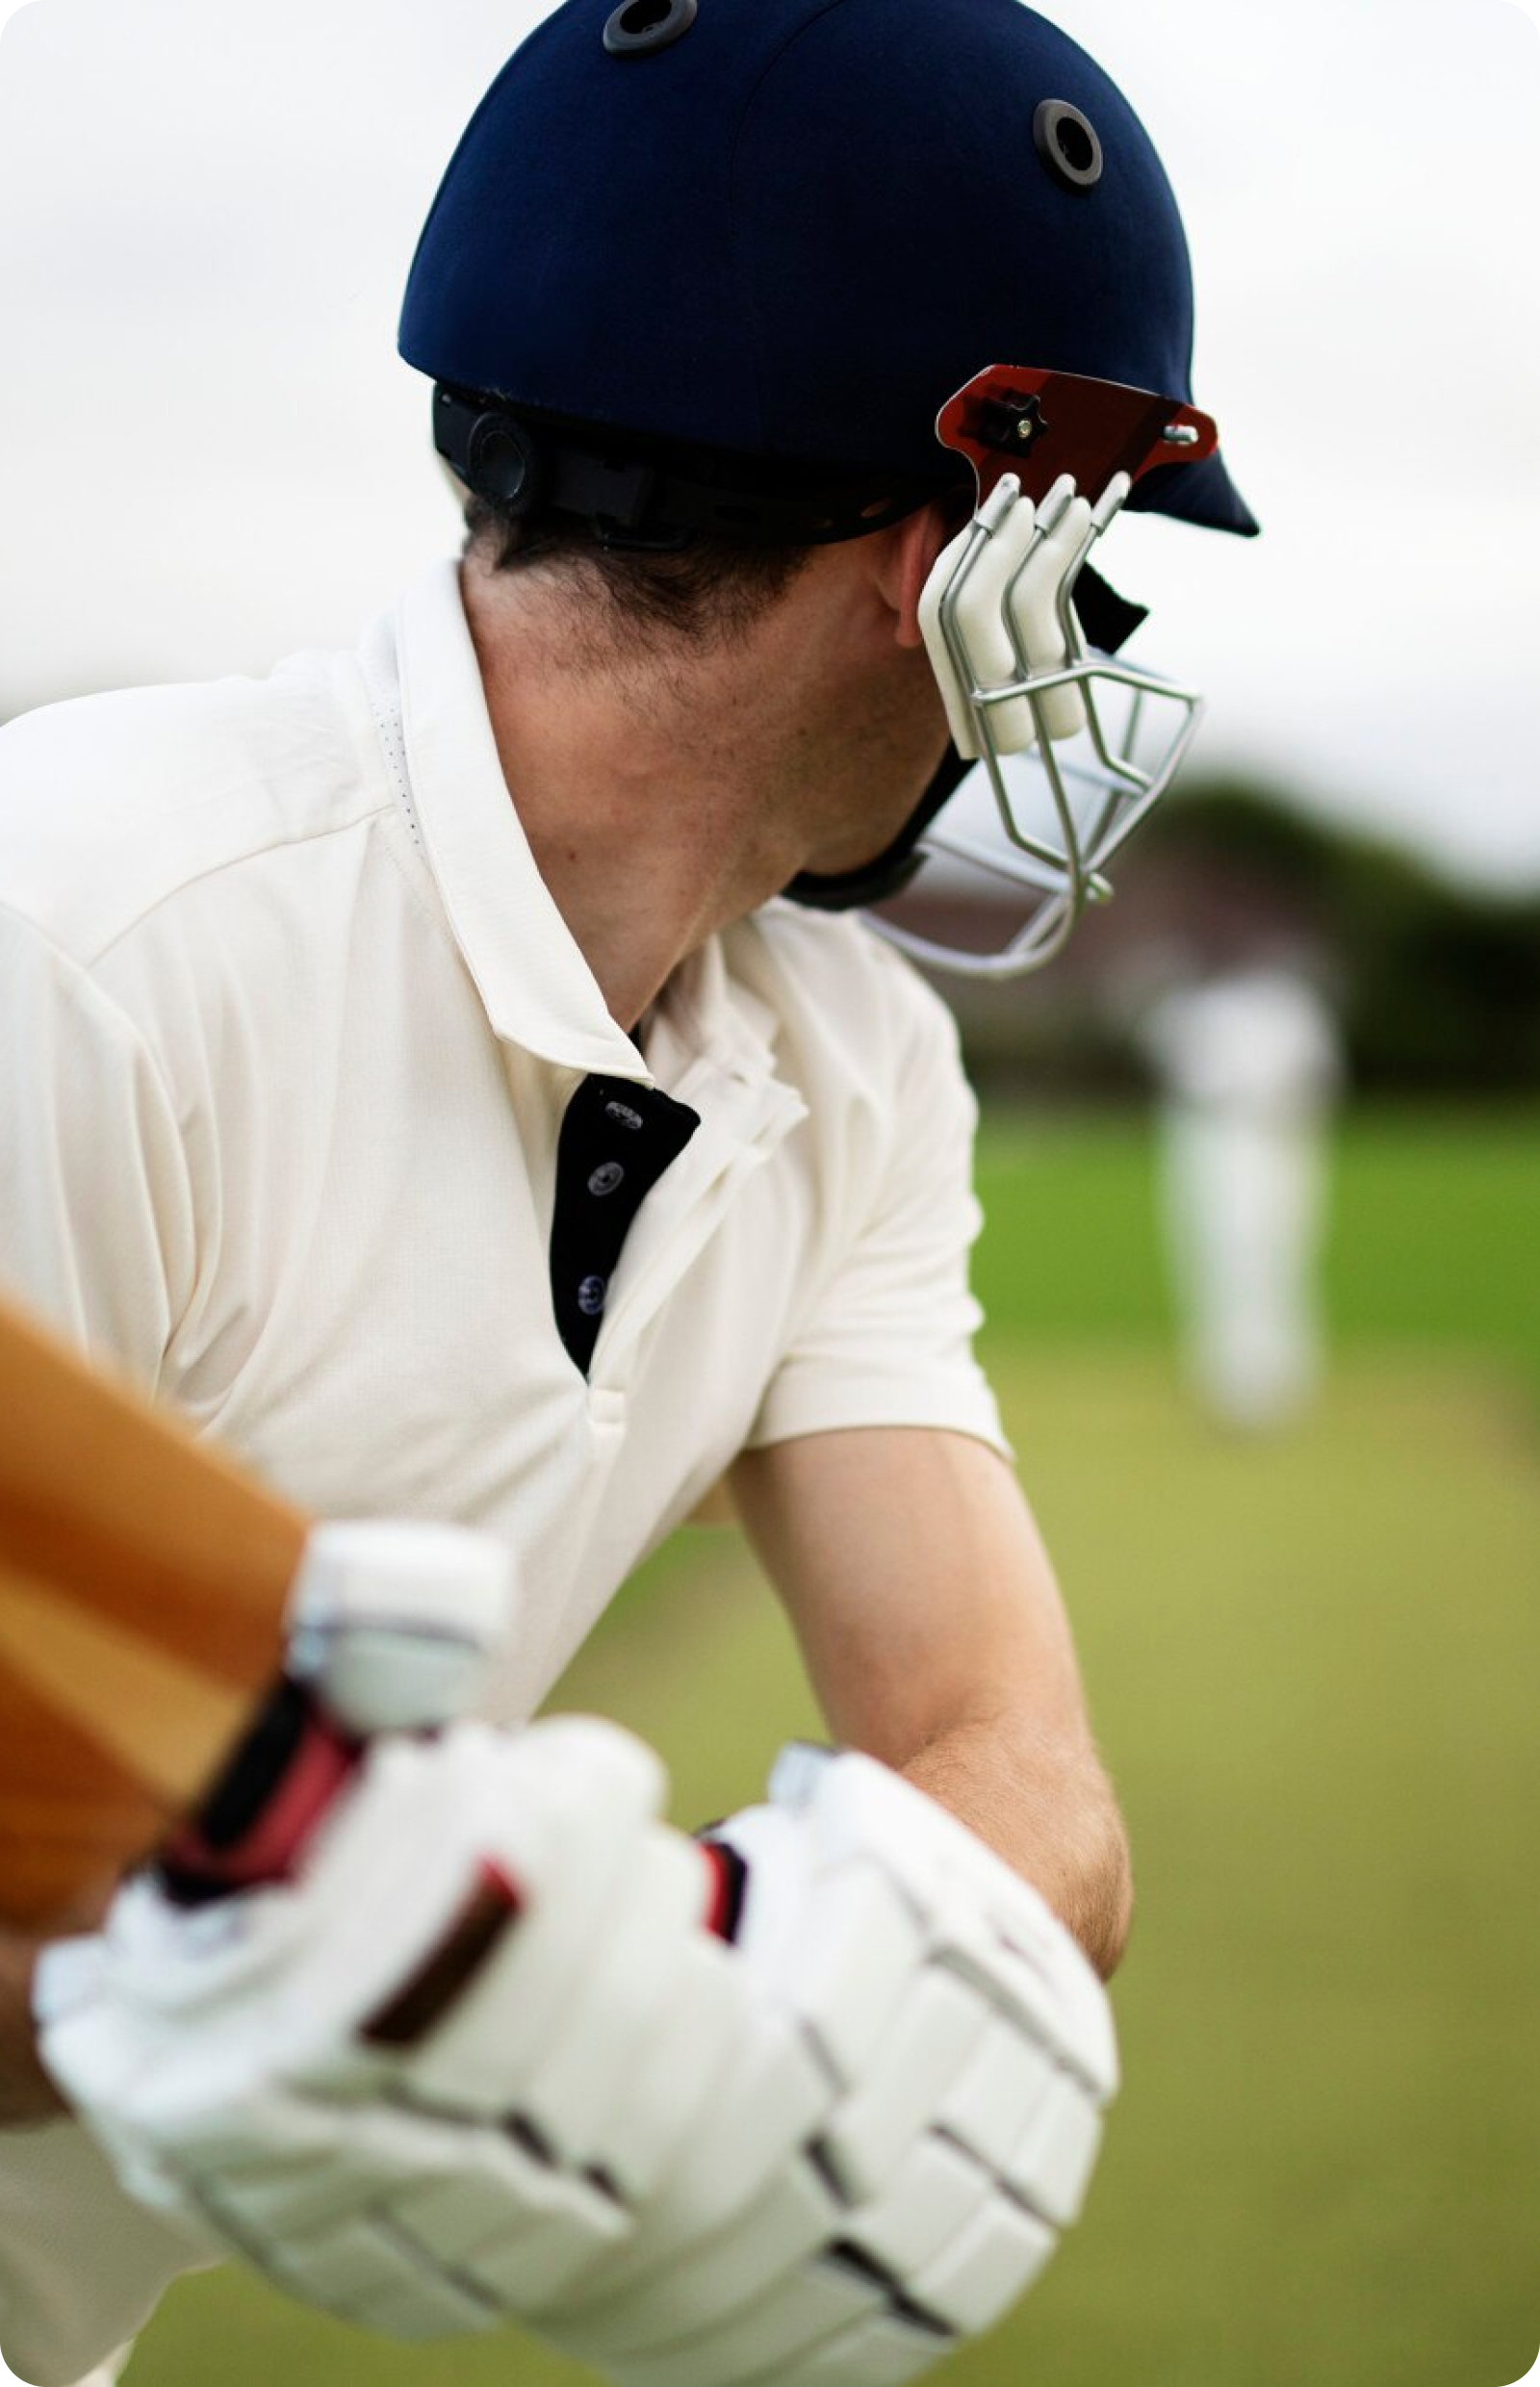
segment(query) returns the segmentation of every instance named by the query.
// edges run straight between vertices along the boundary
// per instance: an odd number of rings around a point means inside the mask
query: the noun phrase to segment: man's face
[[[839,875],[869,863],[887,848],[908,822],[934,778],[949,742],[945,711],[929,659],[908,617],[903,525],[890,532],[815,552],[778,607],[761,665],[779,695],[788,813],[806,841],[799,867],[818,875]]]
[[[886,852],[912,815],[941,762],[948,741],[945,716],[924,655],[902,658],[910,669],[892,672],[859,693],[852,689],[839,774],[832,777],[826,801],[813,827],[813,842],[804,868],[819,875],[839,875],[864,866]]]

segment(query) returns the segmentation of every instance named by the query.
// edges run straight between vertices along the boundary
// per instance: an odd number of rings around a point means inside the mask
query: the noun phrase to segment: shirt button
[[[607,1293],[607,1282],[602,1275],[592,1274],[582,1279],[578,1287],[577,1298],[579,1311],[586,1317],[599,1317],[604,1309]]]
[[[611,1100],[604,1104],[604,1116],[632,1131],[640,1131],[644,1125],[643,1117],[637,1111],[623,1102]]]
[[[608,1162],[602,1165],[591,1173],[587,1181],[588,1192],[595,1196],[604,1196],[618,1189],[624,1180],[625,1171],[622,1166],[615,1162]]]

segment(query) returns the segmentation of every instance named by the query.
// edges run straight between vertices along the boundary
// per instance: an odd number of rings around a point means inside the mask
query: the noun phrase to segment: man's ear
[[[906,650],[919,647],[922,642],[919,615],[921,594],[937,556],[960,528],[969,510],[960,499],[935,499],[895,526],[887,535],[893,543],[886,578],[886,595],[894,616],[894,633],[897,643]]]

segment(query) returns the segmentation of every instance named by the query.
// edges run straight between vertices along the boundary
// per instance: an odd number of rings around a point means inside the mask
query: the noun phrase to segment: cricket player
[[[179,2271],[240,2258],[299,2298],[390,2336],[453,2338],[516,2319],[632,2387],[908,2380],[1010,2307],[1078,2213],[1117,2074],[1105,1994],[1130,1916],[1126,1840],[1088,1719],[1065,1616],[972,1348],[973,1109],[948,1012],[863,914],[937,860],[970,759],[1001,801],[990,871],[1024,907],[999,967],[1054,951],[1186,744],[1191,695],[1153,761],[1106,726],[1119,694],[1157,714],[1166,684],[1112,657],[1134,618],[1087,561],[1125,503],[1245,534],[1253,526],[1190,393],[1193,296],[1182,224],[1149,136],[1101,67],[1014,0],[567,0],[506,65],[451,161],[409,277],[400,347],[431,382],[436,443],[466,508],[468,540],[342,654],[300,654],[266,678],[101,697],[19,718],[0,737],[0,1274],[88,1351],[107,1355],[324,1519],[295,1594],[292,1680],[195,1829],[74,1938],[0,1949],[0,2346],[41,2387],[102,2379]],[[837,1749],[783,1756],[765,1803],[696,1843],[664,1826],[656,1760],[599,1720],[526,1721],[629,1571],[723,1480],[790,1615]],[[317,1794],[317,1720],[369,1714],[442,1729],[378,1731]],[[1014,814],[1000,759],[1036,751],[1053,834]],[[513,1555],[516,1621],[500,1638],[483,1599],[488,1550]]]
[[[1159,1133],[1163,1222],[1190,1383],[1211,1418],[1242,1434],[1277,1432],[1296,1422],[1315,1396],[1322,1374],[1320,1271],[1327,1190],[1329,1129],[1345,1074],[1339,1028],[1322,991],[1300,970],[1282,962],[1224,972],[1166,989],[1140,1023],[1141,1040],[1161,1084]]]

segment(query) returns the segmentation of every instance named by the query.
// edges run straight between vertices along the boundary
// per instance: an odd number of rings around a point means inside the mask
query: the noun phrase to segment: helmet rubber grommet
[[[474,491],[520,519],[530,511],[540,496],[541,475],[539,451],[523,428],[509,417],[489,410],[475,424],[470,437],[468,458],[470,484]]]
[[[1071,191],[1085,191],[1093,188],[1101,179],[1104,164],[1101,142],[1089,118],[1071,103],[1049,98],[1040,103],[1034,114],[1033,136],[1037,151],[1055,178]]]
[[[623,0],[606,20],[603,36],[604,50],[614,56],[636,56],[650,54],[671,45],[690,29],[697,15],[698,0]]]

